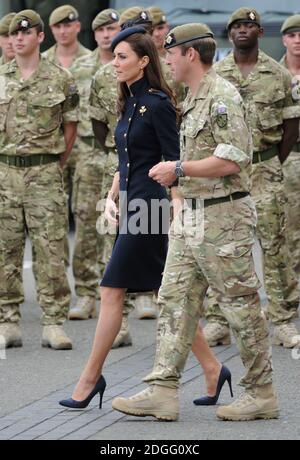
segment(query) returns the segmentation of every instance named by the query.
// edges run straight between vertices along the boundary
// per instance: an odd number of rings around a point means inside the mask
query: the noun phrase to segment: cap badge
[[[165,40],[168,45],[170,45],[172,43],[173,39],[172,35],[170,35],[165,39],[167,40]]]
[[[256,19],[256,16],[254,12],[250,12],[249,14],[249,18],[253,21]]]
[[[166,16],[164,15],[163,14],[161,18],[162,22],[166,22]]]
[[[110,19],[117,20],[118,20],[118,16],[115,12],[111,12],[110,17],[112,18]]]
[[[28,28],[29,26],[29,21],[25,19],[23,19],[22,21],[21,19],[20,26],[23,28]]]
[[[68,19],[71,21],[75,19],[75,14],[72,12],[70,12],[68,16]]]
[[[147,110],[148,109],[144,106],[142,106],[139,111],[142,117],[144,114]]]
[[[148,18],[148,17],[147,13],[143,11],[143,12],[140,13],[140,16],[143,20],[147,20]]]

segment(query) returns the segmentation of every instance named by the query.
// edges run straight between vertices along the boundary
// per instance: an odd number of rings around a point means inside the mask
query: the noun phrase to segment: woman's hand
[[[116,225],[118,225],[118,208],[114,200],[108,196],[106,200],[105,211],[105,216],[110,223]]]

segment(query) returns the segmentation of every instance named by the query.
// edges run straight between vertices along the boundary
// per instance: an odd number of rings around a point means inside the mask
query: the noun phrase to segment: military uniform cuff
[[[73,111],[65,112],[63,115],[63,121],[64,123],[75,122],[79,122],[79,115],[77,110],[71,110]]]
[[[298,106],[293,106],[287,107],[283,109],[283,119],[289,119],[296,118],[300,118],[300,105]]]
[[[89,108],[89,112],[90,118],[94,119],[101,122],[106,122],[106,117],[102,112],[100,109],[90,105]]]
[[[250,155],[247,154],[243,151],[231,145],[225,144],[219,144],[215,150],[213,155],[221,159],[233,161],[239,165],[241,169],[247,166],[251,161]]]

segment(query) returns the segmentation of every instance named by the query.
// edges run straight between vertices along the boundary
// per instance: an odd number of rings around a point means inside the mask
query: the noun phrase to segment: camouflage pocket
[[[29,112],[35,120],[34,126],[41,134],[53,131],[59,127],[62,121],[62,104],[65,100],[65,94],[56,94],[58,95],[44,96],[38,97],[33,99],[29,108]]]
[[[255,293],[260,287],[260,283],[255,272],[254,266],[254,262],[252,254],[252,245],[239,245],[234,242],[231,242],[219,247],[215,248],[218,263],[223,284],[224,294],[230,297],[236,297],[248,295]]]

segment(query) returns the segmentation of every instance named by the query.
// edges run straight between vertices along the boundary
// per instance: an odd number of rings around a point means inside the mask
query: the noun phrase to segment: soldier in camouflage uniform
[[[161,57],[164,58],[166,57],[166,51],[164,47],[165,38],[169,31],[169,26],[166,15],[160,7],[156,6],[152,6],[147,9],[150,13],[152,19],[153,29],[152,37],[155,44],[158,52]]]
[[[300,137],[294,146],[291,153],[283,164],[284,182],[285,191],[287,198],[286,212],[287,226],[287,239],[289,246],[291,257],[293,267],[299,278],[300,275],[300,179]],[[286,19],[281,28],[283,42],[286,48],[286,53],[279,62],[290,72],[293,77],[294,89],[294,97],[300,99],[299,83],[300,79],[300,50],[299,46],[300,42],[300,14],[296,14]]]
[[[42,344],[56,349],[72,349],[72,343],[63,330],[62,325],[66,319],[70,300],[70,291],[65,271],[63,256],[63,246],[66,224],[66,198],[64,194],[61,169],[70,153],[76,134],[76,123],[71,122],[75,117],[73,112],[78,103],[78,93],[70,73],[40,56],[39,49],[44,37],[42,20],[38,14],[32,10],[24,10],[13,18],[9,30],[17,59],[1,67],[0,72],[0,218],[0,335],[4,337],[6,346],[22,346],[19,323],[20,319],[20,305],[24,300],[22,281],[22,270],[26,231],[27,229],[36,257],[36,279],[40,305],[43,311],[42,323],[44,327]]]
[[[299,101],[293,97],[290,74],[275,61],[258,49],[258,39],[263,33],[258,12],[248,8],[241,8],[233,13],[228,22],[228,31],[235,50],[215,65],[216,71],[235,86],[242,96],[246,107],[248,120],[252,130],[254,150],[251,195],[255,201],[258,217],[257,234],[263,253],[264,279],[268,302],[268,315],[274,325],[273,344],[294,347],[299,339],[298,331],[292,321],[299,303],[298,283],[290,262],[286,237],[287,233],[285,217],[285,196],[283,186],[283,174],[281,164],[288,155],[297,137],[300,108]],[[210,299],[206,317],[208,321],[205,331],[206,337],[211,346],[230,341],[228,324],[214,299]]]
[[[244,118],[244,110],[241,96],[231,84],[216,74],[212,67],[216,44],[209,28],[203,24],[188,24],[174,28],[166,38],[166,46],[170,54],[167,59],[171,66],[175,80],[184,81],[189,87],[190,91],[184,103],[181,130],[181,161],[160,163],[150,170],[149,176],[163,185],[169,185],[179,176],[179,190],[185,200],[182,208],[173,221],[170,232],[169,249],[159,296],[161,311],[159,319],[156,357],[153,372],[144,379],[150,387],[131,398],[117,398],[113,400],[113,408],[130,415],[144,416],[150,415],[163,420],[177,420],[179,413],[178,392],[179,380],[194,339],[206,292],[209,285],[217,297],[221,307],[235,334],[240,354],[247,371],[241,383],[246,389],[239,399],[229,406],[219,407],[216,415],[223,420],[252,420],[256,418],[274,418],[278,416],[278,402],[272,386],[272,365],[266,323],[261,311],[258,293],[259,282],[255,273],[251,249],[253,244],[256,219],[255,207],[249,195],[252,152],[251,139]]]
[[[14,58],[14,51],[12,47],[11,40],[9,36],[9,27],[12,20],[16,13],[10,13],[0,19],[0,48],[2,52],[2,56],[0,58],[0,66],[10,61]]]
[[[103,256],[104,236],[97,232],[96,227],[97,216],[96,207],[101,197],[102,183],[106,155],[94,135],[88,109],[91,83],[92,78],[98,69],[112,60],[113,55],[110,49],[112,40],[120,29],[118,24],[119,16],[116,10],[108,9],[99,13],[93,21],[92,26],[98,46],[91,55],[78,58],[70,69],[74,77],[79,90],[80,98],[80,106],[77,144],[80,148],[80,152],[74,179],[73,203],[72,207],[76,218],[76,228],[73,259],[73,272],[75,280],[75,290],[78,297],[76,306],[69,311],[69,319],[86,319],[96,314],[96,295],[100,278],[104,271]],[[101,275],[98,271],[101,263]]]
[[[72,5],[63,5],[53,10],[49,18],[49,25],[57,43],[42,54],[48,58],[48,59],[65,68],[70,68],[76,59],[85,56],[91,55],[91,51],[83,46],[78,40],[78,35],[80,31],[79,13]],[[72,192],[76,193],[74,189],[74,179],[77,162],[82,150],[80,142],[77,137],[72,152],[64,169],[64,184],[68,197],[69,206],[70,205]],[[69,266],[69,256],[68,243],[66,238],[65,245],[65,262]]]

